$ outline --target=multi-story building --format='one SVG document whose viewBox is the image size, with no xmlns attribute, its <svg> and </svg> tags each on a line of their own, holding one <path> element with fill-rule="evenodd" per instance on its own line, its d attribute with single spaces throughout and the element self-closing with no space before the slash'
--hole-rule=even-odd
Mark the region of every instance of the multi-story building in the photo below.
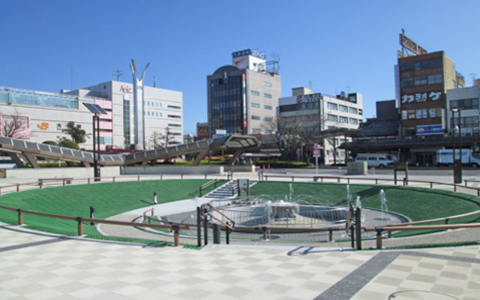
<svg viewBox="0 0 480 300">
<path fill-rule="evenodd" d="M 111 81 L 86 88 L 72 91 L 63 91 L 57 94 L 38 91 L 31 91 L 8 88 L 0 88 L 0 103 L 1 135 L 5 136 L 5 130 L 16 120 L 22 123 L 22 128 L 10 137 L 28 139 L 34 142 L 56 141 L 61 137 L 69 137 L 62 132 L 68 122 L 73 121 L 78 128 L 82 128 L 90 136 L 85 143 L 78 145 L 83 149 L 93 149 L 92 131 L 93 133 L 92 114 L 82 103 L 95 103 L 102 107 L 108 114 L 100 115 L 99 130 L 99 139 L 100 149 L 104 150 L 106 145 L 114 145 L 120 148 L 130 148 L 136 138 L 133 126 L 135 117 L 132 106 L 133 94 L 133 84 Z M 182 93 L 173 91 L 150 87 L 144 87 L 145 102 L 143 112 L 145 119 L 145 149 L 153 147 L 150 138 L 154 131 L 164 135 L 167 127 L 177 143 L 181 143 L 183 136 L 183 114 Z"/>
<path fill-rule="evenodd" d="M 340 144 L 351 139 L 341 134 L 335 134 L 336 129 L 357 129 L 363 121 L 363 96 L 358 93 L 343 93 L 335 97 L 312 92 L 313 90 L 304 87 L 291 89 L 293 92 L 291 97 L 284 97 L 279 99 L 279 116 L 285 124 L 293 123 L 297 120 L 301 121 L 306 130 L 311 133 L 316 143 L 322 146 L 323 150 L 319 160 L 325 164 L 341 163 L 345 163 L 345 154 L 344 150 L 337 148 Z M 333 133 L 330 137 L 324 138 L 325 134 L 320 133 L 329 130 Z"/>
<path fill-rule="evenodd" d="M 133 84 L 115 81 L 109 81 L 78 90 L 65 92 L 73 95 L 95 97 L 101 97 L 108 102 L 99 102 L 100 106 L 108 104 L 112 107 L 105 108 L 108 114 L 99 117 L 101 121 L 100 128 L 100 145 L 112 145 L 123 148 L 132 148 L 136 145 L 141 145 L 140 148 L 147 149 L 151 149 L 154 144 L 152 140 L 154 135 L 165 135 L 168 127 L 169 136 L 173 138 L 175 143 L 182 143 L 183 137 L 183 97 L 181 92 L 169 90 L 153 87 L 143 86 L 143 95 L 140 101 L 142 101 L 141 109 L 135 108 L 134 95 L 135 90 Z M 107 120 L 111 121 L 111 128 L 101 125 Z M 143 122 L 135 122 L 139 119 L 138 114 L 143 115 Z M 143 127 L 139 130 L 136 126 Z"/>
<path fill-rule="evenodd" d="M 208 123 L 210 133 L 220 130 L 225 130 L 227 134 L 270 134 L 275 123 L 278 100 L 281 95 L 281 79 L 275 64 L 273 69 L 268 67 L 270 63 L 265 60 L 265 55 L 255 50 L 248 49 L 232 53 L 233 64 L 221 67 L 207 77 L 208 103 Z"/>
<path fill-rule="evenodd" d="M 447 91 L 447 127 L 452 135 L 452 131 L 457 125 L 460 131 L 455 134 L 460 134 L 463 136 L 479 136 L 480 132 L 480 125 L 479 118 L 480 112 L 479 108 L 480 94 L 480 81 L 476 86 L 459 89 L 452 89 Z"/>
<path fill-rule="evenodd" d="M 443 51 L 435 52 L 398 58 L 397 106 L 400 110 L 401 122 L 401 137 L 408 139 L 429 136 L 443 136 L 447 131 L 446 93 L 448 89 L 460 88 L 465 86 L 464 78 L 455 69 L 455 63 L 447 57 Z"/>
</svg>

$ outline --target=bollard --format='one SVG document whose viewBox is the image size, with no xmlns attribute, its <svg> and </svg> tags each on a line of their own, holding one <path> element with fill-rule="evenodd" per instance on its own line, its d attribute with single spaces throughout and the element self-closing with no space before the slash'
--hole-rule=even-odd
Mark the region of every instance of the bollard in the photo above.
<svg viewBox="0 0 480 300">
<path fill-rule="evenodd" d="M 262 227 L 263 235 L 263 240 L 267 240 L 268 238 L 267 231 L 267 227 Z"/>
<path fill-rule="evenodd" d="M 213 243 L 216 244 L 221 244 L 221 229 L 219 225 L 217 224 L 212 224 L 213 238 Z"/>
<path fill-rule="evenodd" d="M 355 217 L 356 225 L 355 223 L 356 235 L 356 246 L 357 250 L 362 250 L 362 246 L 361 227 L 361 210 L 360 208 L 356 208 L 355 213 Z"/>
<path fill-rule="evenodd" d="M 172 229 L 174 233 L 174 246 L 179 246 L 180 244 L 179 225 L 178 227 L 178 225 L 174 225 L 173 224 Z"/>
<path fill-rule="evenodd" d="M 22 209 L 17 209 L 18 213 L 18 225 L 21 226 L 23 225 L 23 216 L 21 210 Z"/>
<path fill-rule="evenodd" d="M 388 238 L 392 238 L 392 231 L 390 230 L 386 232 L 388 233 Z"/>
<path fill-rule="evenodd" d="M 77 217 L 76 219 L 78 223 L 78 236 L 82 236 L 83 234 L 83 226 L 82 219 L 81 217 Z"/>
<path fill-rule="evenodd" d="M 331 229 L 329 229 L 329 242 L 332 242 L 333 240 L 333 230 Z"/>
<path fill-rule="evenodd" d="M 382 234 L 383 228 L 376 228 L 377 233 L 376 238 L 376 245 L 377 249 L 381 249 L 382 247 Z"/>
<path fill-rule="evenodd" d="M 158 204 L 157 199 L 157 193 L 155 190 L 153 193 L 153 202 L 154 204 Z"/>
</svg>

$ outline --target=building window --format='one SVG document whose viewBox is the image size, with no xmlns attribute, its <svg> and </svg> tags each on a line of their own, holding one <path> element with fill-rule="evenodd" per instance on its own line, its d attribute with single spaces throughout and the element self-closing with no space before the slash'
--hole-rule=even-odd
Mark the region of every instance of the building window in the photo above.
<svg viewBox="0 0 480 300">
<path fill-rule="evenodd" d="M 255 103 L 251 103 L 251 107 L 256 108 L 260 108 L 260 104 Z"/>
<path fill-rule="evenodd" d="M 350 118 L 349 119 L 349 123 L 351 124 L 358 125 L 358 119 Z"/>
<path fill-rule="evenodd" d="M 251 90 L 251 95 L 260 96 L 260 92 L 253 90 Z"/>
<path fill-rule="evenodd" d="M 264 80 L 263 85 L 268 87 L 272 87 L 272 83 L 268 82 L 265 82 Z"/>
<path fill-rule="evenodd" d="M 176 118 L 180 119 L 181 117 L 182 116 L 174 115 L 168 115 L 169 118 Z"/>
<path fill-rule="evenodd" d="M 264 93 L 264 97 L 267 98 L 272 98 L 272 95 L 267 93 Z"/>
<path fill-rule="evenodd" d="M 450 104 L 451 108 L 458 108 L 462 110 L 471 109 L 478 109 L 479 107 L 479 99 L 477 98 L 472 98 L 474 99 L 470 99 L 454 100 L 450 101 Z"/>
<path fill-rule="evenodd" d="M 327 117 L 328 121 L 338 122 L 338 116 L 330 114 L 328 114 Z"/>
<path fill-rule="evenodd" d="M 181 109 L 181 107 L 179 106 L 168 105 L 168 108 L 173 109 Z"/>
<path fill-rule="evenodd" d="M 264 105 L 264 109 L 271 110 L 273 109 L 273 107 L 269 105 Z"/>
<path fill-rule="evenodd" d="M 264 121 L 268 121 L 269 122 L 273 121 L 273 118 L 271 117 L 264 117 Z"/>
<path fill-rule="evenodd" d="M 359 111 L 355 108 L 351 107 L 349 107 L 349 113 L 353 114 L 357 114 L 358 112 Z"/>
<path fill-rule="evenodd" d="M 338 110 L 338 108 L 337 104 L 329 102 L 328 103 L 327 105 L 328 109 L 333 110 Z"/>
<path fill-rule="evenodd" d="M 181 127 L 181 125 L 179 124 L 168 124 L 168 127 Z"/>
<path fill-rule="evenodd" d="M 339 111 L 344 112 L 348 112 L 348 107 L 343 105 L 339 105 Z"/>
<path fill-rule="evenodd" d="M 252 133 L 255 134 L 260 134 L 261 133 L 261 129 L 257 128 L 252 128 Z"/>
<path fill-rule="evenodd" d="M 253 120 L 261 120 L 260 116 L 252 115 L 251 118 Z"/>
<path fill-rule="evenodd" d="M 342 123 L 348 123 L 348 117 L 340 116 L 339 118 L 339 122 Z"/>
</svg>

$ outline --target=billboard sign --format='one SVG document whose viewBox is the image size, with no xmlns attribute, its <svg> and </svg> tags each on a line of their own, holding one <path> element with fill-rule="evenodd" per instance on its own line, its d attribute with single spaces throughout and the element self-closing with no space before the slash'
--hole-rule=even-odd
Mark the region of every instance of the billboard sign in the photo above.
<svg viewBox="0 0 480 300">
<path fill-rule="evenodd" d="M 298 95 L 297 98 L 297 103 L 317 102 L 319 102 L 322 98 L 322 94 L 320 93 L 314 93 L 316 94 L 302 95 Z"/>
<path fill-rule="evenodd" d="M 444 134 L 444 131 L 441 124 L 438 124 L 434 125 L 418 125 L 416 128 L 417 135 L 429 135 Z"/>
<path fill-rule="evenodd" d="M 426 54 L 427 52 L 424 48 L 420 47 L 417 43 L 413 42 L 410 38 L 406 37 L 404 34 L 400 34 L 400 45 L 405 48 L 417 55 L 422 54 Z"/>
</svg>

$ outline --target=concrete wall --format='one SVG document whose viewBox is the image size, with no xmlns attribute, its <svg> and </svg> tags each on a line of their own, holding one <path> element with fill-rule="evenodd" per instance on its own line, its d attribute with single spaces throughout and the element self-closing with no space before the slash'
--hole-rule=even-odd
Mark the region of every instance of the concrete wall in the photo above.
<svg viewBox="0 0 480 300">
<path fill-rule="evenodd" d="M 27 178 L 31 179 L 46 178 L 59 178 L 68 177 L 73 178 L 86 178 L 93 177 L 93 168 L 77 167 L 79 168 L 46 168 L 34 169 L 30 168 L 10 169 L 4 169 L 0 170 L 0 178 Z M 120 176 L 120 167 L 101 167 L 101 176 L 105 177 Z"/>
<path fill-rule="evenodd" d="M 147 166 L 145 167 L 123 167 L 122 175 L 127 175 L 150 174 L 224 174 L 224 166 L 198 166 L 194 167 L 188 166 Z"/>
</svg>

